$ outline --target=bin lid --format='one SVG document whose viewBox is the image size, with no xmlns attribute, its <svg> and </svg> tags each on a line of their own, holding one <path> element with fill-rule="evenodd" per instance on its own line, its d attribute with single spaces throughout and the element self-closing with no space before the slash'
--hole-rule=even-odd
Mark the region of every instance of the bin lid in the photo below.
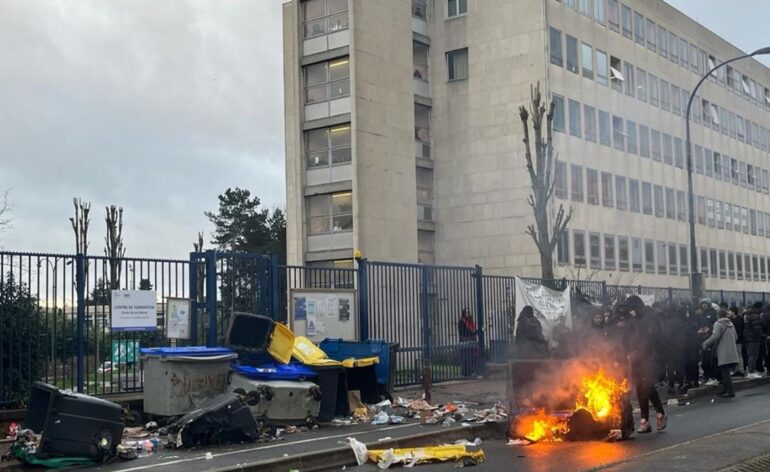
<svg viewBox="0 0 770 472">
<path fill-rule="evenodd" d="M 140 348 L 140 353 L 143 355 L 168 356 L 214 356 L 226 354 L 233 354 L 234 352 L 228 348 L 220 347 L 190 346 L 184 347 L 167 347 L 145 348 Z"/>
<path fill-rule="evenodd" d="M 258 367 L 235 364 L 231 365 L 231 369 L 236 372 L 250 378 L 262 380 L 299 380 L 304 379 L 315 378 L 319 375 L 315 371 L 301 364 L 294 363 L 286 365 L 276 364 L 266 364 Z"/>
<path fill-rule="evenodd" d="M 310 340 L 303 336 L 297 336 L 294 340 L 292 355 L 305 365 L 342 365 L 339 361 L 328 359 L 327 355 Z"/>
<path fill-rule="evenodd" d="M 271 335 L 271 340 L 267 351 L 272 355 L 274 359 L 282 364 L 288 364 L 291 360 L 295 339 L 294 333 L 285 325 L 281 323 L 275 323 L 274 329 Z"/>
</svg>

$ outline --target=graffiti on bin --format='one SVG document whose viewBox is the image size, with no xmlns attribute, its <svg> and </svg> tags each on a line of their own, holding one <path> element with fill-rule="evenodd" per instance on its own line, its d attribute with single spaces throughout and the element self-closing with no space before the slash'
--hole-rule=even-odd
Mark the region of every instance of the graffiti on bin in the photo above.
<svg viewBox="0 0 770 472">
<path fill-rule="evenodd" d="M 176 373 L 172 373 L 170 381 L 172 385 L 172 395 L 188 395 L 192 394 L 215 395 L 223 392 L 225 388 L 227 379 L 227 373 L 190 376 L 179 375 Z"/>
</svg>

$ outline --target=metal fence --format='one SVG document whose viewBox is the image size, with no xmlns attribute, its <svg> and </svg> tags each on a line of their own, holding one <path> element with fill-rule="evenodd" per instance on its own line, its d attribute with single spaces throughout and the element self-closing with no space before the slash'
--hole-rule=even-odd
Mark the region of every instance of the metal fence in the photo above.
<svg viewBox="0 0 770 472">
<path fill-rule="evenodd" d="M 361 339 L 380 339 L 401 345 L 396 360 L 398 386 L 421 382 L 424 361 L 430 360 L 433 381 L 469 379 L 483 372 L 483 360 L 500 361 L 507 358 L 515 313 L 515 276 L 484 275 L 481 267 L 451 267 L 414 264 L 360 261 L 357 269 L 280 265 L 275 256 L 208 251 L 190 254 L 189 260 L 130 258 L 112 259 L 99 256 L 0 252 L 0 406 L 25 399 L 27 385 L 40 378 L 58 386 L 101 395 L 142 390 L 143 380 L 138 364 L 138 347 L 170 346 L 165 331 L 165 301 L 172 296 L 192 299 L 191 344 L 222 345 L 232 313 L 240 311 L 265 314 L 285 323 L 289 318 L 291 289 L 318 289 L 353 288 L 357 290 Z M 110 298 L 112 289 L 141 289 L 157 291 L 157 330 L 153 332 L 111 332 Z M 569 285 L 573 295 L 587 297 L 598 303 L 612 303 L 634 293 L 654 297 L 655 301 L 682 303 L 690 301 L 688 289 L 611 285 L 597 281 L 522 279 L 560 289 Z M 715 302 L 739 305 L 770 301 L 769 293 L 710 290 L 704 294 Z M 460 339 L 460 313 L 468 307 L 480 335 L 472 346 Z"/>
</svg>

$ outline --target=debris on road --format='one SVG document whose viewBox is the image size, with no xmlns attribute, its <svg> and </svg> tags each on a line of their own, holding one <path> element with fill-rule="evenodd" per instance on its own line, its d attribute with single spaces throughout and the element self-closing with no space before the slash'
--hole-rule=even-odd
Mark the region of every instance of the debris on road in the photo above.
<svg viewBox="0 0 770 472">
<path fill-rule="evenodd" d="M 351 448 L 359 466 L 369 461 L 375 462 L 380 469 L 386 469 L 393 465 L 400 464 L 406 467 L 413 467 L 414 465 L 432 462 L 444 462 L 452 460 L 463 466 L 475 465 L 484 461 L 485 457 L 483 450 L 479 448 L 482 439 L 477 438 L 472 442 L 465 440 L 457 441 L 456 444 L 431 447 L 426 447 L 395 449 L 368 450 L 365 444 L 353 438 L 347 438 L 347 443 Z"/>
</svg>

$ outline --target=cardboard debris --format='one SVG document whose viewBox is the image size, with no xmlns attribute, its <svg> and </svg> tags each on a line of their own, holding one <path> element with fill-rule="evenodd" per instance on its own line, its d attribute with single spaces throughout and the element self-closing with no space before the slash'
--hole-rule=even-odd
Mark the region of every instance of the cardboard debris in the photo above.
<svg viewBox="0 0 770 472">
<path fill-rule="evenodd" d="M 467 459 L 475 463 L 480 463 L 484 461 L 485 457 L 483 450 L 470 451 L 466 445 L 445 445 L 433 447 L 378 450 L 369 450 L 368 455 L 369 459 L 377 463 L 381 469 L 386 469 L 395 464 L 399 464 L 409 467 L 419 464 L 434 462 L 459 461 L 463 461 Z"/>
</svg>

